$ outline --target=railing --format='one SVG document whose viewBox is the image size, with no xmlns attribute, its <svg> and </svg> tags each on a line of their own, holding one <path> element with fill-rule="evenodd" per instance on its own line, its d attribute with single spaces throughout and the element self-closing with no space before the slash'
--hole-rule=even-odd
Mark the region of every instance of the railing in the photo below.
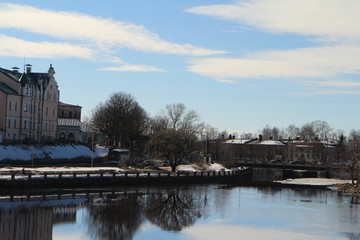
<svg viewBox="0 0 360 240">
<path fill-rule="evenodd" d="M 113 171 L 99 172 L 93 171 L 89 172 L 77 171 L 55 172 L 34 172 L 30 171 L 22 172 L 8 172 L 0 171 L 0 180 L 23 180 L 42 179 L 44 180 L 58 178 L 56 179 L 83 178 L 146 178 L 153 178 L 176 177 L 203 177 L 226 176 L 234 176 L 240 173 L 242 171 L 217 171 L 195 172 L 182 171 L 174 172 L 119 172 Z"/>
</svg>

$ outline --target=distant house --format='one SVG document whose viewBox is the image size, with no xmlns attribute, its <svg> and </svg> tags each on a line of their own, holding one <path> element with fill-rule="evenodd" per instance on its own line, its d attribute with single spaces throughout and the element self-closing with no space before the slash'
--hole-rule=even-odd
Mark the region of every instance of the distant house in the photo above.
<svg viewBox="0 0 360 240">
<path fill-rule="evenodd" d="M 53 141 L 56 137 L 59 94 L 58 86 L 54 77 L 55 71 L 51 64 L 47 73 L 38 73 L 32 72 L 32 66 L 28 64 L 25 72 L 20 73 L 18 67 L 11 70 L 0 68 L 0 143 L 15 143 L 27 141 L 45 142 L 49 141 Z"/>
<path fill-rule="evenodd" d="M 295 141 L 288 143 L 284 150 L 284 155 L 287 162 L 298 161 L 305 163 L 315 164 L 322 163 L 320 164 L 334 162 L 336 159 L 336 146 L 327 143 L 321 142 L 308 142 Z"/>
<path fill-rule="evenodd" d="M 90 132 L 89 127 L 85 122 L 81 122 L 81 111 L 82 107 L 77 105 L 67 104 L 59 101 L 58 112 L 58 122 L 57 137 L 60 142 L 75 142 L 73 143 L 79 142 L 87 144 L 92 141 L 91 138 L 92 137 Z"/>
</svg>

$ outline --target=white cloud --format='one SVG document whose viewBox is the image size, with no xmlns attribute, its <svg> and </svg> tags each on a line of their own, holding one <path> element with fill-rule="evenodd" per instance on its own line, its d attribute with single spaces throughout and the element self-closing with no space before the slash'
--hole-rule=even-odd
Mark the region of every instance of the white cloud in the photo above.
<svg viewBox="0 0 360 240">
<path fill-rule="evenodd" d="M 303 78 L 333 78 L 343 74 L 356 74 L 360 73 L 360 46 L 329 46 L 325 47 L 304 48 L 291 50 L 279 50 L 260 52 L 237 58 L 202 58 L 190 60 L 189 71 L 205 76 L 212 77 L 216 79 L 227 78 L 280 78 L 284 79 Z"/>
<path fill-rule="evenodd" d="M 210 50 L 205 48 L 197 47 L 187 44 L 179 44 L 166 41 L 162 39 L 156 34 L 151 32 L 142 26 L 130 23 L 117 21 L 73 12 L 63 12 L 39 9 L 30 6 L 2 3 L 0 6 L 0 28 L 14 28 L 33 33 L 36 33 L 58 38 L 69 40 L 78 40 L 83 41 L 89 44 L 94 44 L 102 50 L 117 47 L 124 47 L 147 52 L 153 52 L 194 56 L 202 56 L 223 53 L 223 51 Z"/>
<path fill-rule="evenodd" d="M 90 49 L 86 47 L 64 43 L 42 42 L 33 42 L 15 38 L 0 34 L 0 56 L 21 57 L 46 58 L 65 58 L 74 57 L 89 60 L 93 60 L 95 53 Z"/>
<path fill-rule="evenodd" d="M 240 1 L 233 4 L 213 5 L 195 7 L 187 10 L 187 12 L 198 14 L 207 15 L 237 22 L 241 24 L 249 25 L 267 32 L 282 33 L 295 33 L 303 35 L 320 37 L 324 41 L 356 42 L 360 40 L 360 29 L 358 24 L 360 21 L 360 16 L 359 12 L 360 6 L 360 1 L 356 0 L 293 0 L 289 1 L 279 0 L 249 0 L 247 1 Z"/>
<path fill-rule="evenodd" d="M 144 65 L 135 65 L 125 64 L 125 65 L 117 67 L 109 67 L 98 69 L 101 71 L 111 71 L 128 72 L 165 72 L 165 70 L 157 68 L 152 66 Z"/>
<path fill-rule="evenodd" d="M 219 82 L 226 83 L 238 84 L 238 82 L 234 80 L 224 79 L 214 79 Z"/>
<path fill-rule="evenodd" d="M 312 239 L 316 240 L 323 239 L 337 239 L 336 237 L 317 235 L 313 233 L 312 234 L 304 233 L 293 231 L 293 232 L 280 229 L 263 228 L 259 228 L 248 226 L 212 224 L 204 225 L 197 225 L 183 230 L 184 234 L 186 235 L 186 239 L 207 240 L 211 240 L 226 239 L 230 240 L 245 239 L 267 239 L 271 240 L 286 239 L 306 239 L 310 240 Z"/>
<path fill-rule="evenodd" d="M 235 22 L 241 26 L 252 27 L 261 31 L 278 34 L 291 33 L 305 36 L 308 40 L 323 44 L 323 46 L 285 50 L 272 50 L 256 52 L 238 57 L 230 57 L 198 58 L 189 62 L 188 71 L 216 79 L 239 79 L 243 78 L 262 79 L 280 79 L 292 81 L 306 85 L 312 84 L 313 87 L 351 88 L 360 86 L 358 82 L 346 80 L 340 82 L 335 79 L 350 77 L 346 74 L 360 74 L 360 30 L 359 26 L 360 18 L 360 0 L 293 0 L 289 1 L 279 0 L 246 0 L 228 4 L 214 5 L 194 7 L 187 10 L 187 12 L 215 17 Z M 318 91 L 317 94 L 357 94 L 357 91 L 347 91 L 330 90 L 326 91 Z"/>
<path fill-rule="evenodd" d="M 360 82 L 356 82 L 344 80 L 341 81 L 339 80 L 337 81 L 322 81 L 314 82 L 312 81 L 308 82 L 308 84 L 320 86 L 330 86 L 334 87 L 345 88 L 360 87 Z"/>
<path fill-rule="evenodd" d="M 318 91 L 313 94 L 324 95 L 339 95 L 337 94 L 346 95 L 360 95 L 360 91 L 347 91 L 333 90 L 330 90 L 326 91 Z"/>
</svg>

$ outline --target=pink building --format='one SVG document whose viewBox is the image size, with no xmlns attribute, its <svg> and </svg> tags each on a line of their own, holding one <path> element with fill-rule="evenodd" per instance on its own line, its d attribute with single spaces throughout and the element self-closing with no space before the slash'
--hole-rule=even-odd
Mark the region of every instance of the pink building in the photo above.
<svg viewBox="0 0 360 240">
<path fill-rule="evenodd" d="M 55 71 L 51 64 L 47 73 L 33 73 L 31 70 L 31 65 L 26 65 L 26 72 L 20 73 L 16 67 L 11 70 L 0 68 L 0 143 L 5 142 L 18 142 L 32 140 L 39 142 L 44 142 L 52 140 L 56 138 L 58 110 L 59 98 L 59 92 L 57 84 L 54 78 Z"/>
</svg>

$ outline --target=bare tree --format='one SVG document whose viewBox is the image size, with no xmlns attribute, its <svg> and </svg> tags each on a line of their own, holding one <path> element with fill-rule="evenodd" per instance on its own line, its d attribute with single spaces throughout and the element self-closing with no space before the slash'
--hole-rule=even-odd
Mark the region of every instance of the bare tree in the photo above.
<svg viewBox="0 0 360 240">
<path fill-rule="evenodd" d="M 147 114 L 143 108 L 138 103 L 132 95 L 122 92 L 118 92 L 111 95 L 109 99 L 104 103 L 100 103 L 93 112 L 92 117 L 92 125 L 100 132 L 104 133 L 108 138 L 111 145 L 118 146 L 120 142 L 122 146 L 132 148 L 133 141 L 138 137 L 145 132 L 148 120 Z"/>
<path fill-rule="evenodd" d="M 166 115 L 169 119 L 170 126 L 169 127 L 173 129 L 179 129 L 181 124 L 181 121 L 183 117 L 185 114 L 185 105 L 180 103 L 175 103 L 177 104 L 172 104 L 166 105 L 165 112 L 166 110 Z"/>
<path fill-rule="evenodd" d="M 300 131 L 301 133 L 300 129 L 293 124 L 292 124 L 288 126 L 285 131 L 286 131 L 287 135 L 287 137 L 292 138 L 290 139 L 294 139 L 299 136 L 300 136 Z"/>
<path fill-rule="evenodd" d="M 153 157 L 157 157 L 165 159 L 169 161 L 172 171 L 175 172 L 177 166 L 181 160 L 189 155 L 193 150 L 194 144 L 197 139 L 196 135 L 188 132 L 183 129 L 178 130 L 174 129 L 167 129 L 156 134 L 150 137 L 149 141 L 147 142 L 146 147 L 148 154 Z"/>
<path fill-rule="evenodd" d="M 240 139 L 250 140 L 251 139 L 255 138 L 254 134 L 250 133 L 241 133 L 240 135 Z"/>
<path fill-rule="evenodd" d="M 301 128 L 300 136 L 304 139 L 306 140 L 313 141 L 328 140 L 328 137 L 331 135 L 332 129 L 328 123 L 324 121 L 317 120 L 306 124 Z"/>
<path fill-rule="evenodd" d="M 185 105 L 180 103 L 175 103 L 177 104 L 172 104 L 166 105 L 165 110 L 162 111 L 162 113 L 154 117 L 151 121 L 151 127 L 150 125 L 151 133 L 153 134 L 157 133 L 166 129 L 172 129 L 179 130 L 181 129 L 191 133 L 199 133 L 203 127 L 203 123 L 201 123 L 198 114 L 193 110 L 187 111 Z"/>
<path fill-rule="evenodd" d="M 352 184 L 355 184 L 355 180 L 359 180 L 360 168 L 360 130 L 356 131 L 357 130 L 352 130 L 350 133 L 349 138 L 345 146 L 346 156 L 345 166 L 347 171 L 349 172 L 351 176 Z"/>
<path fill-rule="evenodd" d="M 269 125 L 266 125 L 260 132 L 261 136 L 262 134 L 263 139 L 272 139 L 277 140 L 275 139 L 280 139 L 280 138 L 282 134 L 282 130 L 276 127 L 271 128 Z"/>
</svg>

